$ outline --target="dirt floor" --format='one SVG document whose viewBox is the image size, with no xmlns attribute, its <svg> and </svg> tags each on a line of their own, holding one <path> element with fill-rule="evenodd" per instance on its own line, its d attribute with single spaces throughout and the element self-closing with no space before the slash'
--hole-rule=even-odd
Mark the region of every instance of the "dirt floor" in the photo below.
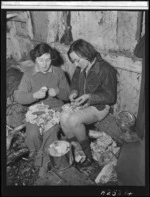
<svg viewBox="0 0 150 197">
<path fill-rule="evenodd" d="M 16 186 L 37 186 L 56 185 L 75 185 L 79 186 L 88 185 L 96 185 L 96 183 L 87 175 L 78 171 L 74 166 L 70 166 L 67 170 L 59 171 L 54 169 L 46 172 L 46 173 L 43 177 L 39 177 L 39 171 L 34 167 L 33 162 L 32 160 L 28 161 L 27 161 L 23 158 L 22 158 L 7 166 L 7 185 Z M 116 184 L 118 183 L 115 182 L 111 183 L 107 183 L 107 185 L 118 185 Z M 95 179 L 98 174 L 98 170 L 93 177 Z"/>
<path fill-rule="evenodd" d="M 15 133 L 9 149 L 7 152 L 7 185 L 31 186 L 34 185 L 96 185 L 95 181 L 94 181 L 98 174 L 100 173 L 101 169 L 97 169 L 93 174 L 89 176 L 88 169 L 86 172 L 86 170 L 81 172 L 77 170 L 75 165 L 69 166 L 71 167 L 67 169 L 62 171 L 50 170 L 45 173 L 43 177 L 39 177 L 39 170 L 35 168 L 34 163 L 34 158 L 32 159 L 28 159 L 29 151 L 25 144 L 24 140 L 25 138 L 25 130 L 23 130 Z M 100 131 L 103 131 L 107 133 L 113 137 L 114 139 L 118 139 L 119 134 L 118 128 L 114 119 L 110 115 L 107 119 L 97 126 Z M 117 185 L 117 181 L 111 181 L 113 182 L 108 182 L 104 185 Z M 101 184 L 99 185 L 103 185 L 105 184 Z"/>
<path fill-rule="evenodd" d="M 76 169 L 75 165 L 71 165 L 68 169 L 60 171 L 55 169 L 51 169 L 46 172 L 42 177 L 39 177 L 39 171 L 34 165 L 34 158 L 30 159 L 28 157 L 29 152 L 24 142 L 24 134 L 21 132 L 17 132 L 19 133 L 16 133 L 13 139 L 9 150 L 7 156 L 7 185 L 16 186 L 36 186 L 45 185 L 43 186 L 50 185 L 97 185 L 94 181 L 96 177 L 99 173 L 101 169 L 99 167 L 90 177 L 87 171 L 85 171 L 81 172 Z M 115 185 L 118 183 L 114 182 L 112 183 L 107 183 L 107 185 Z"/>
</svg>

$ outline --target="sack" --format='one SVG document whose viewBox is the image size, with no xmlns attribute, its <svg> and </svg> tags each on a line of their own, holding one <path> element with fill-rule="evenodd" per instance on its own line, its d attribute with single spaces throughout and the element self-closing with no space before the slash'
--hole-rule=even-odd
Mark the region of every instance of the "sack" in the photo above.
<svg viewBox="0 0 150 197">
<path fill-rule="evenodd" d="M 16 127 L 24 123 L 25 116 L 26 110 L 27 112 L 27 107 L 21 105 L 17 103 L 14 99 L 14 92 L 18 87 L 22 78 L 23 74 L 18 68 L 11 67 L 7 69 L 7 74 L 6 78 L 7 84 L 7 111 L 6 109 L 7 115 L 7 124 L 12 127 Z"/>
<path fill-rule="evenodd" d="M 18 87 L 18 85 L 19 85 L 23 75 L 23 71 L 22 73 L 19 69 L 12 67 L 10 67 L 7 71 L 6 79 L 7 83 L 7 97 L 11 96 Z"/>
</svg>

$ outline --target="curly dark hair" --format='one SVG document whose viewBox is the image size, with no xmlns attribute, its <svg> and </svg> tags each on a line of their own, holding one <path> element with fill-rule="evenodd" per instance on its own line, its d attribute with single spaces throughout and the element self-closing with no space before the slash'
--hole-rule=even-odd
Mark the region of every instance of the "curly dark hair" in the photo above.
<svg viewBox="0 0 150 197">
<path fill-rule="evenodd" d="M 45 43 L 41 43 L 43 44 L 38 44 L 37 47 L 36 45 L 34 49 L 30 51 L 30 56 L 33 62 L 35 62 L 36 58 L 41 56 L 42 55 L 46 53 L 49 53 L 51 57 L 51 59 L 53 62 L 56 58 L 57 60 L 57 55 L 55 51 L 52 47 Z"/>
<path fill-rule="evenodd" d="M 70 61 L 72 62 L 70 55 L 71 52 L 75 52 L 78 56 L 88 60 L 88 61 L 92 62 L 94 60 L 98 53 L 94 47 L 89 43 L 86 41 L 82 39 L 79 39 L 77 40 L 71 44 L 71 45 L 68 52 L 68 56 Z"/>
</svg>

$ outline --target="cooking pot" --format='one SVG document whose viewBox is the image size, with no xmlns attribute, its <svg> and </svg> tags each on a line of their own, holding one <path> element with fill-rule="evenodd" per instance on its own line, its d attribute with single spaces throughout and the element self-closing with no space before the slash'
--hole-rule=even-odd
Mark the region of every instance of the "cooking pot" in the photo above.
<svg viewBox="0 0 150 197">
<path fill-rule="evenodd" d="M 70 167 L 73 163 L 73 157 L 70 143 L 66 141 L 60 140 L 56 141 L 55 141 L 49 146 L 48 151 L 50 159 L 51 167 L 57 170 L 64 170 Z"/>
</svg>

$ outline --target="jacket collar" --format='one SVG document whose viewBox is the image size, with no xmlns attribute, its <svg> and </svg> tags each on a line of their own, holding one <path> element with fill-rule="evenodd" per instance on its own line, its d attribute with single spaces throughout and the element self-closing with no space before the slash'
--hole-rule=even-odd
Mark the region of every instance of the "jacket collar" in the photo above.
<svg viewBox="0 0 150 197">
<path fill-rule="evenodd" d="M 97 55 L 91 65 L 90 64 L 86 70 L 85 70 L 87 74 L 89 71 L 95 71 L 95 66 L 97 62 L 103 61 L 103 60 L 100 54 L 98 52 Z"/>
<path fill-rule="evenodd" d="M 87 65 L 89 66 L 85 69 L 86 75 L 88 72 L 95 63 L 96 59 L 96 57 L 93 62 L 91 64 Z"/>
</svg>

